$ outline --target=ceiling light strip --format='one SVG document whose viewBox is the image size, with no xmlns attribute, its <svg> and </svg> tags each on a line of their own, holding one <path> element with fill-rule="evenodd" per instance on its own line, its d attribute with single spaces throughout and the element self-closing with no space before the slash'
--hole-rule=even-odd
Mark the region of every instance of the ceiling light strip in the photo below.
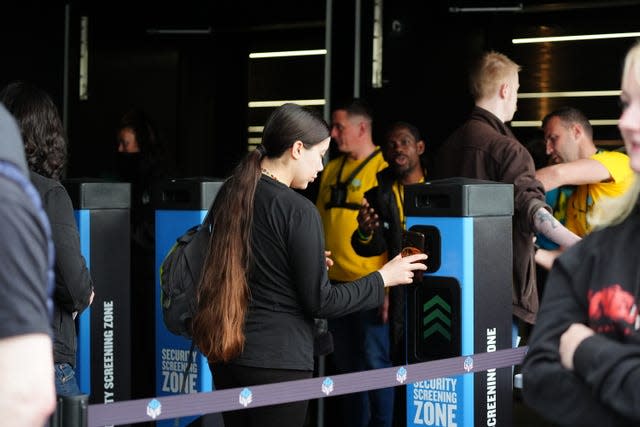
<svg viewBox="0 0 640 427">
<path fill-rule="evenodd" d="M 288 57 L 305 56 L 322 55 L 326 55 L 327 51 L 326 49 L 316 49 L 312 50 L 283 51 L 265 52 L 259 52 L 249 53 L 249 59 L 271 58 Z"/>
<path fill-rule="evenodd" d="M 535 98 L 551 98 L 574 97 L 596 97 L 619 96 L 621 92 L 620 90 L 602 90 L 600 91 L 574 91 L 552 92 L 543 92 L 523 93 L 519 93 L 518 96 L 519 99 Z"/>
<path fill-rule="evenodd" d="M 248 128 L 248 132 L 251 133 L 259 133 L 263 132 L 264 128 L 264 126 L 249 126 Z"/>
<path fill-rule="evenodd" d="M 249 108 L 278 107 L 286 103 L 292 103 L 297 104 L 303 106 L 316 106 L 325 105 L 325 99 L 304 99 L 300 100 L 284 100 L 262 101 L 250 101 L 248 104 Z"/>
<path fill-rule="evenodd" d="M 511 122 L 511 126 L 515 128 L 517 127 L 522 128 L 527 127 L 531 127 L 540 128 L 542 124 L 542 120 L 521 121 L 517 121 L 515 120 Z M 618 124 L 618 119 L 593 119 L 589 121 L 592 126 L 614 126 Z"/>
<path fill-rule="evenodd" d="M 482 12 L 480 13 L 499 12 L 522 12 L 523 8 L 522 4 L 516 6 L 494 7 L 454 7 L 456 6 L 449 7 L 449 13 L 475 13 Z"/>
<path fill-rule="evenodd" d="M 589 120 L 592 126 L 617 126 L 619 121 L 619 119 L 598 119 L 594 120 Z"/>
<path fill-rule="evenodd" d="M 146 33 L 150 35 L 208 35 L 212 33 L 212 27 L 208 27 L 206 28 L 183 28 L 173 29 L 165 28 L 167 29 L 157 28 L 151 28 L 146 30 Z"/>
<path fill-rule="evenodd" d="M 533 127 L 540 128 L 541 126 L 541 120 L 527 121 L 518 121 L 514 120 L 512 121 L 511 122 L 511 127 L 517 128 L 526 127 Z"/>
<path fill-rule="evenodd" d="M 628 32 L 624 33 L 618 33 L 596 34 L 579 35 L 565 36 L 543 37 L 522 38 L 512 39 L 512 44 L 540 43 L 549 42 L 579 41 L 590 40 L 615 39 L 618 38 L 627 38 L 640 37 L 640 32 Z"/>
</svg>

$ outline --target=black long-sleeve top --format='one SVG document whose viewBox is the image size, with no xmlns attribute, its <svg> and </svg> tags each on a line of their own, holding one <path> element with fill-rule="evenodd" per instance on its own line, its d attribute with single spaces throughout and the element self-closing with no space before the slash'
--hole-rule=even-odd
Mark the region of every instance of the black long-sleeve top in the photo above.
<svg viewBox="0 0 640 427">
<path fill-rule="evenodd" d="M 640 425 L 640 338 L 638 308 L 640 289 L 640 266 L 637 255 L 640 236 L 640 209 L 636 209 L 622 224 L 592 233 L 557 259 L 548 278 L 543 299 L 523 367 L 524 398 L 529 405 L 558 425 L 598 427 Z M 583 340 L 574 353 L 574 372 L 562 367 L 559 352 L 560 337 L 572 323 L 582 323 L 592 328 L 597 334 Z"/>
<path fill-rule="evenodd" d="M 350 283 L 332 285 L 328 278 L 324 248 L 324 236 L 321 219 L 315 206 L 307 199 L 286 186 L 264 175 L 259 181 L 255 197 L 251 247 L 253 260 L 249 272 L 250 301 L 245 323 L 245 346 L 243 352 L 233 363 L 246 366 L 285 369 L 313 370 L 313 318 L 328 318 L 339 317 L 355 311 L 377 307 L 382 304 L 384 296 L 384 285 L 381 275 L 376 272 Z"/>
<path fill-rule="evenodd" d="M 71 201 L 64 187 L 58 181 L 30 172 L 30 178 L 42 199 L 44 209 L 51 225 L 52 235 L 55 251 L 55 285 L 53 298 L 54 308 L 52 325 L 54 334 L 54 362 L 59 363 L 68 363 L 74 367 L 76 362 L 76 328 L 72 312 L 82 312 L 89 304 L 90 295 L 92 290 L 92 281 L 84 259 L 80 250 L 80 241 Z"/>
</svg>

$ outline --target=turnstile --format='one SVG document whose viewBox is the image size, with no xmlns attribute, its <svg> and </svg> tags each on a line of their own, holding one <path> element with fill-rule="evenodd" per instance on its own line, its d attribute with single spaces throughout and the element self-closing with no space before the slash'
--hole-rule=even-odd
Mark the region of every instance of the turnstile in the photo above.
<svg viewBox="0 0 640 427">
<path fill-rule="evenodd" d="M 512 302 L 512 237 L 513 187 L 509 184 L 459 178 L 452 178 L 405 186 L 404 207 L 407 229 L 424 233 L 428 269 L 421 284 L 409 286 L 407 294 L 407 363 L 414 363 L 511 348 Z M 511 426 L 512 398 L 512 368 L 502 368 L 471 374 L 420 381 L 407 385 L 407 426 Z M 472 368 L 473 360 L 470 356 L 464 363 Z"/>
<path fill-rule="evenodd" d="M 161 396 L 208 391 L 213 389 L 212 377 L 205 357 L 197 351 L 190 355 L 191 341 L 171 333 L 164 327 L 160 297 L 160 289 L 159 272 L 162 261 L 179 236 L 192 226 L 202 223 L 208 210 L 223 182 L 220 180 L 193 178 L 166 181 L 161 187 L 156 214 L 156 291 L 155 296 L 156 318 L 156 386 L 157 396 Z M 194 417 L 188 417 L 180 420 L 180 425 L 183 426 L 193 421 Z M 173 421 L 160 421 L 158 425 L 174 426 Z M 184 372 L 189 362 L 189 356 L 193 359 L 188 372 Z M 183 382 L 185 386 L 181 392 Z"/>
<path fill-rule="evenodd" d="M 130 276 L 130 184 L 94 180 L 90 181 L 76 179 L 63 182 L 73 204 L 79 232 L 81 251 L 92 276 L 95 293 L 93 304 L 81 314 L 78 320 L 78 340 L 76 373 L 81 392 L 90 395 L 90 403 L 108 403 L 131 399 Z"/>
</svg>

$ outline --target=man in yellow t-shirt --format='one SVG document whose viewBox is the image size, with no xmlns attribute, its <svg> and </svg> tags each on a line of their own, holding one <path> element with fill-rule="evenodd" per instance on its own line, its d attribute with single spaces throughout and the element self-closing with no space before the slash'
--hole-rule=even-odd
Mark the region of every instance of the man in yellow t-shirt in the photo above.
<svg viewBox="0 0 640 427">
<path fill-rule="evenodd" d="M 566 204 L 566 221 L 565 226 L 582 238 L 590 232 L 589 215 L 598 201 L 605 197 L 610 198 L 621 196 L 631 185 L 634 179 L 627 155 L 620 152 L 598 150 L 594 144 L 592 127 L 588 120 L 580 110 L 568 106 L 552 112 L 545 116 L 542 123 L 547 153 L 555 164 L 536 171 L 536 178 L 542 182 L 546 191 L 568 185 L 574 185 L 575 189 Z M 546 260 L 548 253 L 536 253 L 536 260 L 542 260 L 541 265 L 550 267 L 550 263 L 555 257 Z"/>
<path fill-rule="evenodd" d="M 317 204 L 324 226 L 326 251 L 330 251 L 334 264 L 329 270 L 329 277 L 334 284 L 352 281 L 379 269 L 386 261 L 386 255 L 363 257 L 356 254 L 351 244 L 351 235 L 358 225 L 357 217 L 365 192 L 378 185 L 376 174 L 388 165 L 372 139 L 372 116 L 367 104 L 357 99 L 333 109 L 331 135 L 341 155 L 327 164 L 321 176 Z M 331 357 L 337 373 L 343 373 L 391 366 L 389 351 L 390 342 L 388 324 L 381 320 L 378 308 L 363 312 L 359 312 L 329 321 L 329 328 L 333 336 L 334 351 Z M 350 426 L 368 425 L 369 418 L 377 418 L 381 410 L 377 402 L 389 404 L 384 397 L 378 398 L 379 390 L 345 396 L 338 404 L 335 422 Z"/>
</svg>

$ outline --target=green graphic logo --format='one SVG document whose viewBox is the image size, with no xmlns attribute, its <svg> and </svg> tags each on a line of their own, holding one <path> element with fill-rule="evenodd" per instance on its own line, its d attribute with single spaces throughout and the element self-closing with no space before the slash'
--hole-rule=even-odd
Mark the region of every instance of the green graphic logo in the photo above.
<svg viewBox="0 0 640 427">
<path fill-rule="evenodd" d="M 436 333 L 438 333 L 451 342 L 451 306 L 439 296 L 437 295 L 423 304 L 423 327 L 425 328 L 423 334 L 423 339 L 426 339 Z"/>
</svg>

